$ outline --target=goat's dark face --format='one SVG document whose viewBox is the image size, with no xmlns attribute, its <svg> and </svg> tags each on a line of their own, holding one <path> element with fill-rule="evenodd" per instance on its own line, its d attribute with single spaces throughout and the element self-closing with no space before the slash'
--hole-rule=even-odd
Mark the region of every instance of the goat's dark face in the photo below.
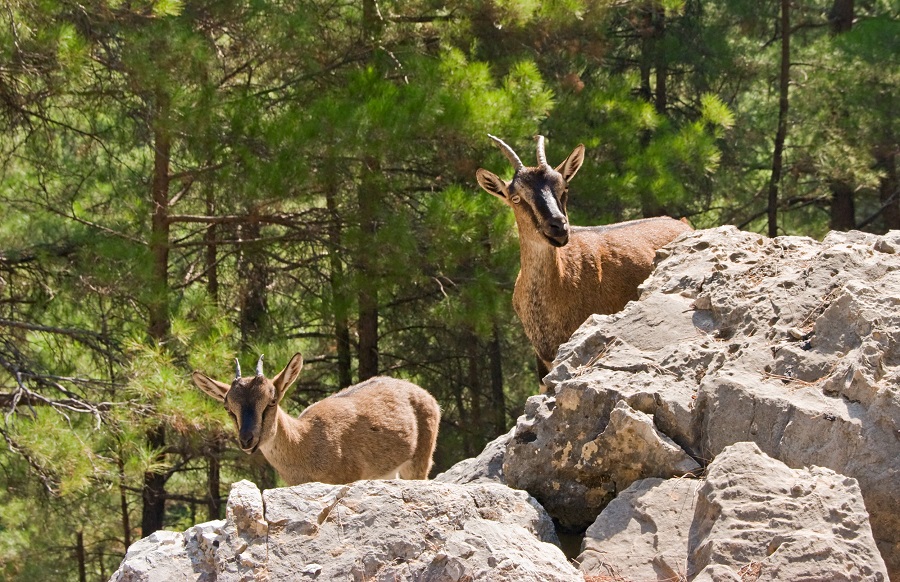
<svg viewBox="0 0 900 582">
<path fill-rule="evenodd" d="M 256 451 L 263 440 L 274 432 L 274 427 L 279 401 L 279 397 L 272 381 L 262 376 L 236 378 L 225 396 L 224 403 L 225 408 L 236 425 L 240 447 L 247 453 L 252 453 Z"/>
<path fill-rule="evenodd" d="M 531 224 L 552 246 L 559 247 L 566 245 L 569 237 L 569 225 L 566 208 L 568 193 L 568 184 L 561 174 L 548 166 L 536 168 L 525 168 L 517 173 L 507 187 L 508 198 L 520 224 L 524 221 Z"/>
<path fill-rule="evenodd" d="M 273 379 L 266 378 L 262 371 L 262 355 L 257 364 L 256 376 L 249 377 L 241 377 L 239 364 L 236 368 L 235 377 L 230 385 L 212 379 L 197 371 L 192 374 L 193 381 L 202 391 L 224 404 L 225 408 L 235 423 L 237 429 L 240 447 L 247 453 L 252 453 L 274 436 L 277 428 L 278 405 L 288 388 L 298 376 L 303 364 L 302 356 L 298 353 L 294 355 L 286 367 Z"/>
<path fill-rule="evenodd" d="M 487 170 L 480 169 L 475 173 L 480 186 L 489 193 L 499 198 L 514 209 L 522 237 L 522 226 L 527 225 L 554 247 L 562 247 L 568 243 L 570 229 L 567 215 L 568 185 L 584 161 L 584 145 L 579 145 L 562 164 L 555 168 L 550 167 L 546 162 L 543 147 L 543 138 L 538 135 L 538 167 L 525 167 L 510 147 L 500 140 L 491 136 L 514 165 L 515 173 L 511 181 L 507 182 Z"/>
</svg>

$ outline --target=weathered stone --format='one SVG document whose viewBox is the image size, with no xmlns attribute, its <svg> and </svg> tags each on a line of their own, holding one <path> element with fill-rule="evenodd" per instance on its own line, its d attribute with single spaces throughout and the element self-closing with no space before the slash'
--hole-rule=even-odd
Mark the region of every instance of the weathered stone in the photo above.
<svg viewBox="0 0 900 582">
<path fill-rule="evenodd" d="M 476 457 L 460 461 L 446 471 L 436 476 L 434 480 L 440 482 L 460 484 L 491 482 L 506 484 L 502 468 L 507 446 L 513 435 L 515 428 L 488 443 L 482 452 Z"/>
<path fill-rule="evenodd" d="M 696 494 L 701 482 L 695 479 L 669 479 L 649 478 L 637 481 L 617 496 L 602 512 L 586 532 L 581 553 L 577 559 L 581 571 L 587 574 L 618 576 L 627 580 L 682 580 L 686 578 L 686 563 L 690 531 L 696 503 Z"/>
<path fill-rule="evenodd" d="M 617 491 L 622 491 L 636 480 L 650 476 L 688 475 L 699 469 L 700 465 L 671 440 L 656 429 L 651 417 L 630 407 L 623 401 L 619 401 L 611 413 L 609 422 L 598 438 L 584 445 L 577 468 L 584 469 L 584 465 L 591 464 L 599 471 L 609 475 Z"/>
<path fill-rule="evenodd" d="M 658 430 L 653 418 L 634 409 L 643 403 L 646 393 L 638 389 L 630 393 L 595 389 L 579 379 L 551 396 L 532 397 L 526 404 L 525 415 L 519 419 L 514 439 L 508 446 L 504 471 L 511 486 L 525 489 L 534 495 L 563 527 L 575 530 L 586 528 L 606 504 L 635 480 L 650 477 L 667 477 L 687 474 L 700 467 L 676 443 Z"/>
<path fill-rule="evenodd" d="M 545 381 L 550 393 L 530 398 L 513 431 L 490 444 L 478 458 L 461 463 L 438 478 L 449 483 L 377 482 L 338 486 L 311 484 L 266 495 L 265 516 L 260 492 L 242 485 L 232 495 L 227 522 L 138 542 L 116 575 L 116 580 L 199 579 L 535 580 L 578 579 L 556 548 L 540 541 L 555 539 L 550 520 L 533 498 L 487 482 L 503 480 L 534 495 L 565 530 L 584 530 L 608 506 L 587 534 L 603 542 L 586 546 L 582 566 L 598 576 L 614 576 L 619 567 L 635 580 L 686 577 L 699 580 L 812 579 L 877 579 L 885 573 L 871 545 L 865 509 L 888 572 L 900 581 L 900 288 L 900 231 L 878 236 L 859 233 L 832 233 L 822 242 L 793 236 L 773 239 L 724 227 L 691 233 L 658 253 L 658 269 L 642 286 L 641 298 L 616 315 L 592 316 L 559 351 L 556 365 Z M 737 446 L 759 475 L 749 476 L 730 446 L 750 440 L 768 455 L 797 471 Z M 640 480 L 692 473 L 715 458 L 703 485 L 692 479 Z M 825 570 L 846 563 L 840 574 Z"/>
<path fill-rule="evenodd" d="M 370 481 L 344 486 L 308 485 L 266 491 L 264 495 L 270 524 L 269 543 L 269 570 L 272 580 L 297 580 L 296 566 L 320 565 L 315 580 L 454 580 L 467 579 L 516 580 L 577 580 L 578 576 L 557 547 L 539 540 L 555 541 L 554 527 L 543 511 L 526 493 L 495 484 L 458 485 L 408 481 Z"/>
<path fill-rule="evenodd" d="M 191 555 L 186 551 L 187 541 L 201 528 L 215 524 L 220 525 L 224 522 L 210 522 L 210 524 L 198 525 L 183 533 L 164 531 L 159 531 L 131 545 L 121 565 L 111 578 L 109 582 L 165 582 L 194 581 L 205 582 L 215 580 L 215 574 L 212 564 L 201 559 L 210 557 L 202 553 Z M 194 568 L 196 562 L 200 567 Z"/>
<path fill-rule="evenodd" d="M 818 465 L 858 479 L 871 519 L 873 532 L 892 575 L 900 577 L 900 432 L 900 252 L 900 231 L 879 236 L 855 232 L 829 234 L 822 242 L 800 237 L 768 238 L 726 227 L 690 233 L 659 252 L 656 272 L 643 284 L 641 298 L 616 315 L 592 316 L 560 350 L 553 370 L 545 380 L 550 393 L 529 399 L 503 462 L 507 483 L 532 493 L 565 528 L 584 528 L 625 483 L 614 481 L 607 468 L 585 460 L 586 446 L 605 433 L 614 407 L 622 400 L 633 409 L 651 416 L 656 428 L 699 462 L 709 462 L 727 446 L 740 441 L 754 441 L 766 453 L 793 467 Z"/>
<path fill-rule="evenodd" d="M 580 582 L 581 576 L 559 549 L 553 525 L 545 511 L 526 493 L 494 483 L 460 485 L 422 481 L 363 481 L 347 485 L 308 484 L 261 493 L 249 482 L 236 483 L 229 499 L 226 521 L 200 525 L 182 534 L 162 531 L 133 545 L 112 581 L 223 580 L 314 580 L 321 581 L 373 580 L 460 581 L 471 580 Z"/>
<path fill-rule="evenodd" d="M 635 483 L 608 506 L 587 531 L 579 564 L 585 574 L 604 574 L 630 580 L 778 580 L 885 581 L 888 573 L 874 542 L 857 481 L 823 468 L 791 469 L 761 452 L 755 444 L 744 442 L 726 448 L 708 468 L 708 474 L 702 481 L 646 479 Z"/>
<path fill-rule="evenodd" d="M 713 461 L 698 492 L 688 564 L 688 574 L 699 572 L 711 565 L 727 566 L 735 572 L 752 564 L 759 564 L 763 579 L 782 580 L 887 580 L 887 570 L 875 545 L 866 511 L 857 481 L 824 468 L 793 469 L 761 452 L 757 444 L 744 442 L 728 447 Z"/>
<path fill-rule="evenodd" d="M 226 522 L 222 530 L 224 541 L 219 546 L 215 554 L 217 580 L 225 582 L 253 582 L 267 580 L 267 541 L 268 527 L 262 495 L 255 484 L 245 479 L 232 485 L 226 509 Z"/>
<path fill-rule="evenodd" d="M 267 579 L 266 562 L 268 524 L 265 520 L 261 493 L 254 483 L 244 480 L 233 484 L 226 509 L 226 519 L 199 524 L 182 533 L 159 531 L 131 545 L 118 571 L 111 577 L 111 582 L 162 582 L 172 580 L 189 580 L 201 582 L 224 581 L 261 581 Z"/>
<path fill-rule="evenodd" d="M 224 536 L 225 519 L 195 525 L 183 533 L 167 531 L 159 531 L 131 545 L 120 567 L 110 580 L 114 582 L 165 582 L 171 580 L 192 580 L 200 582 L 210 582 L 216 580 L 215 553 Z"/>
</svg>

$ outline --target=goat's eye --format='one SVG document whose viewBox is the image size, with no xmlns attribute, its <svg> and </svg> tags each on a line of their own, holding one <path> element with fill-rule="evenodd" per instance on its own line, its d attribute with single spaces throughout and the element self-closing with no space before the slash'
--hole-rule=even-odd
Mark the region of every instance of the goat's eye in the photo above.
<svg viewBox="0 0 900 582">
<path fill-rule="evenodd" d="M 269 408 L 273 408 L 278 405 L 278 401 L 277 400 L 273 400 L 266 406 Z"/>
<path fill-rule="evenodd" d="M 520 203 L 521 201 L 521 196 L 517 195 L 513 195 L 512 197 L 511 195 L 511 201 L 516 204 Z"/>
</svg>

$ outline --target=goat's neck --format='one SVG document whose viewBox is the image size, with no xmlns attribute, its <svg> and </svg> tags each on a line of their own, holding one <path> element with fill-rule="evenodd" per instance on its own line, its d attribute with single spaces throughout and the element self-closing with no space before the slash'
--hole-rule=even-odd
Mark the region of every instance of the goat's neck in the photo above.
<svg viewBox="0 0 900 582">
<path fill-rule="evenodd" d="M 283 410 L 279 404 L 271 437 L 266 439 L 259 447 L 264 456 L 275 469 L 283 476 L 289 464 L 296 463 L 295 457 L 297 449 L 302 450 L 309 428 L 307 424 L 299 419 L 293 417 Z"/>
<path fill-rule="evenodd" d="M 520 225 L 519 229 L 520 241 L 520 256 L 521 276 L 526 280 L 540 281 L 544 285 L 554 283 L 560 279 L 561 265 L 561 249 L 566 247 L 557 248 L 553 246 L 539 233 L 532 228 L 524 228 Z"/>
</svg>

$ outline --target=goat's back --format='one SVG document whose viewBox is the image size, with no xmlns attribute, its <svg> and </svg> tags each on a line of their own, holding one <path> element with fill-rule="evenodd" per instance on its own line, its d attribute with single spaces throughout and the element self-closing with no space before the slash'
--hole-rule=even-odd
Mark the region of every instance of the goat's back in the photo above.
<svg viewBox="0 0 900 582">
<path fill-rule="evenodd" d="M 601 274 L 601 281 L 595 292 L 601 297 L 602 305 L 593 305 L 596 313 L 614 313 L 624 308 L 628 301 L 637 299 L 637 288 L 652 272 L 656 251 L 684 232 L 692 230 L 685 222 L 667 217 L 658 217 L 594 227 L 574 227 L 570 243 L 582 249 L 582 253 L 599 257 L 598 270 Z"/>
<path fill-rule="evenodd" d="M 568 340 L 578 327 L 592 314 L 611 314 L 622 310 L 628 302 L 638 298 L 638 287 L 651 273 L 657 249 L 669 243 L 683 232 L 691 230 L 690 226 L 681 221 L 666 217 L 660 217 L 601 226 L 587 227 L 572 226 L 569 244 L 556 250 L 559 278 L 546 278 L 546 273 L 528 280 L 521 272 L 514 293 L 514 305 L 528 336 L 538 355 L 548 365 L 555 358 L 559 345 Z"/>
<path fill-rule="evenodd" d="M 344 389 L 308 407 L 298 418 L 308 427 L 310 440 L 316 444 L 309 452 L 319 457 L 312 465 L 326 467 L 328 471 L 312 476 L 312 480 L 337 483 L 382 477 L 416 458 L 427 457 L 429 470 L 439 420 L 440 410 L 436 400 L 424 389 L 408 381 L 385 377 L 375 377 Z"/>
</svg>

